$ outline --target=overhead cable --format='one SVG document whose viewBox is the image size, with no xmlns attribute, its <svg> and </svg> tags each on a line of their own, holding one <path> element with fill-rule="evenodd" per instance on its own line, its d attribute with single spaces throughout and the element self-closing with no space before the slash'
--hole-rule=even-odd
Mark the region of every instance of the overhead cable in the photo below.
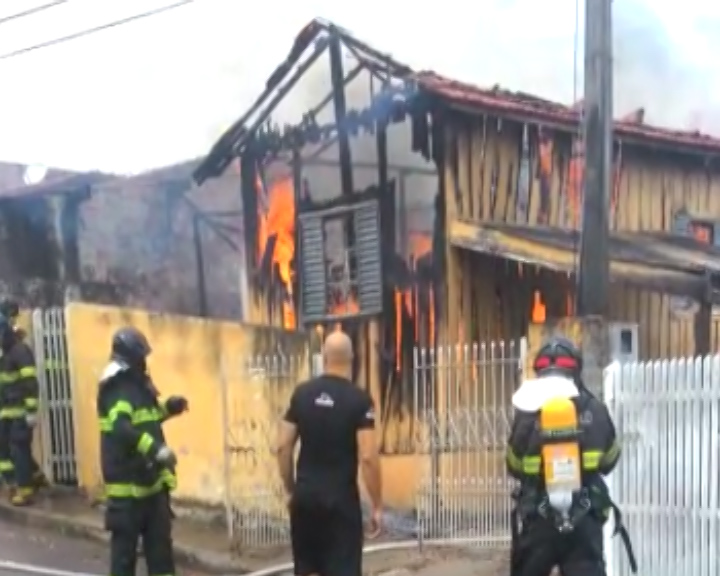
<svg viewBox="0 0 720 576">
<path fill-rule="evenodd" d="M 69 0 L 54 0 L 42 5 L 27 9 L 23 11 L 12 14 L 8 16 L 0 17 L 0 25 L 26 17 L 39 13 L 46 10 L 69 2 Z"/>
<path fill-rule="evenodd" d="M 64 36 L 56 38 L 33 45 L 14 50 L 10 52 L 0 55 L 0 60 L 5 60 L 19 56 L 42 49 L 54 46 L 124 25 L 142 19 L 161 14 L 192 3 L 197 0 L 180 0 L 180 1 L 151 10 L 133 15 L 97 26 L 89 28 Z"/>
</svg>

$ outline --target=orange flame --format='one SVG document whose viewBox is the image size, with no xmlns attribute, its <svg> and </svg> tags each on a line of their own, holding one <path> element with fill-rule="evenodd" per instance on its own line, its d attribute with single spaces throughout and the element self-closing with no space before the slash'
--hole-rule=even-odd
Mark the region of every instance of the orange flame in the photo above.
<svg viewBox="0 0 720 576">
<path fill-rule="evenodd" d="M 414 286 L 404 291 L 395 290 L 395 307 L 396 313 L 395 322 L 396 328 L 395 332 L 396 336 L 395 347 L 396 369 L 401 371 L 403 328 L 402 324 L 403 312 L 403 306 L 408 316 L 413 320 L 414 342 L 419 342 L 420 336 L 420 322 L 418 290 L 418 286 Z M 409 234 L 408 250 L 409 262 L 413 273 L 416 269 L 418 259 L 432 252 L 432 236 L 428 234 L 413 233 Z M 428 312 L 429 346 L 433 346 L 435 328 L 434 307 L 434 295 L 432 287 L 430 287 L 428 297 Z"/>
<path fill-rule="evenodd" d="M 283 326 L 287 329 L 296 329 L 296 318 L 292 300 L 292 282 L 293 278 L 291 266 L 295 253 L 295 211 L 294 188 L 292 179 L 289 177 L 273 183 L 267 192 L 267 207 L 262 207 L 263 202 L 258 202 L 258 260 L 265 252 L 268 241 L 274 235 L 276 239 L 272 259 L 273 267 L 277 266 L 280 279 L 286 287 L 287 297 L 283 305 Z M 258 180 L 258 192 L 262 195 L 262 183 Z"/>
<path fill-rule="evenodd" d="M 543 301 L 541 293 L 538 289 L 534 293 L 533 302 L 533 306 L 531 316 L 532 322 L 537 324 L 541 324 L 545 323 L 546 319 L 546 307 Z"/>
</svg>

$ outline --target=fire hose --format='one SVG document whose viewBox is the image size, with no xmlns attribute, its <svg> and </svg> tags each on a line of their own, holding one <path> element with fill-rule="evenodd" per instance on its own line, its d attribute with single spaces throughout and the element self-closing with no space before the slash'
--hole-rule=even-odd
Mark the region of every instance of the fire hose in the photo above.
<svg viewBox="0 0 720 576">
<path fill-rule="evenodd" d="M 467 537 L 463 538 L 450 538 L 428 539 L 419 540 L 417 539 L 397 541 L 366 546 L 363 550 L 364 555 L 396 550 L 405 550 L 415 548 L 421 549 L 425 546 L 438 547 L 445 547 L 460 546 L 477 543 L 480 539 L 477 537 Z M 294 567 L 292 563 L 283 563 L 248 573 L 244 576 L 274 576 L 286 573 L 292 574 Z"/>
</svg>

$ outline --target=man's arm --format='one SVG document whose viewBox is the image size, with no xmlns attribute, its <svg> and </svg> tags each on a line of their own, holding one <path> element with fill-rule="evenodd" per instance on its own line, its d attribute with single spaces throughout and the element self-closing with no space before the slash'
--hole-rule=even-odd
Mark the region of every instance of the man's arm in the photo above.
<svg viewBox="0 0 720 576">
<path fill-rule="evenodd" d="M 508 473 L 515 478 L 521 480 L 526 476 L 539 473 L 540 461 L 540 457 L 527 457 L 528 445 L 532 432 L 536 422 L 536 414 L 524 412 L 516 410 L 513 419 L 511 433 L 507 443 L 506 456 L 506 463 Z M 535 470 L 535 464 L 537 464 L 537 470 Z"/>
<path fill-rule="evenodd" d="M 600 457 L 598 470 L 601 474 L 606 475 L 610 474 L 616 466 L 621 456 L 621 445 L 617 438 L 616 430 L 612 418 L 606 405 L 597 399 L 597 411 L 600 415 L 599 424 L 605 428 L 605 439 L 602 456 Z"/>
<path fill-rule="evenodd" d="M 36 415 L 39 406 L 38 397 L 39 389 L 36 365 L 34 355 L 30 347 L 26 343 L 21 343 L 14 348 L 12 353 L 17 373 L 19 379 L 17 383 L 22 392 L 24 407 L 29 415 Z"/>
<path fill-rule="evenodd" d="M 298 437 L 297 427 L 299 414 L 297 393 L 295 391 L 292 395 L 288 409 L 283 419 L 280 423 L 278 436 L 277 453 L 278 468 L 285 490 L 288 495 L 292 495 L 295 484 L 293 455 L 294 457 L 294 450 Z"/>
<path fill-rule="evenodd" d="M 375 426 L 375 412 L 371 398 L 367 394 L 360 411 L 357 432 L 357 441 L 359 454 L 360 466 L 364 483 L 374 510 L 382 509 L 382 487 L 379 452 Z"/>
<path fill-rule="evenodd" d="M 124 396 L 118 383 L 105 383 L 100 385 L 107 388 L 101 390 L 98 402 L 101 432 L 111 435 L 130 449 L 136 451 L 150 459 L 155 459 L 160 448 L 161 448 L 148 432 L 140 433 L 132 424 L 133 406 Z"/>
</svg>

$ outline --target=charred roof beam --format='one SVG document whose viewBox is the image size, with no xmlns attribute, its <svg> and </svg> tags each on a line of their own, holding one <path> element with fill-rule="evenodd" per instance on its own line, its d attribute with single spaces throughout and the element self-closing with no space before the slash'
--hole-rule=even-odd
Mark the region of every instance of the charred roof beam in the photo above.
<svg viewBox="0 0 720 576">
<path fill-rule="evenodd" d="M 239 155 L 247 142 L 269 117 L 290 91 L 326 50 L 328 45 L 327 38 L 317 38 L 312 51 L 306 60 L 298 66 L 294 73 L 285 80 L 284 84 L 280 86 L 292 67 L 297 64 L 302 53 L 283 63 L 271 76 L 267 83 L 266 88 L 249 110 L 225 132 L 206 158 L 194 172 L 193 177 L 199 185 L 209 178 L 219 176 L 227 167 L 235 156 Z M 247 128 L 245 125 L 255 113 L 257 118 Z"/>
<path fill-rule="evenodd" d="M 327 47 L 329 38 L 337 38 L 343 46 L 349 50 L 370 73 L 384 80 L 389 76 L 404 78 L 413 73 L 412 69 L 364 43 L 345 30 L 329 22 L 315 19 L 303 29 L 295 41 L 285 61 L 276 68 L 267 80 L 265 89 L 246 113 L 227 130 L 213 147 L 208 155 L 194 172 L 193 177 L 198 186 L 209 178 L 220 176 L 236 156 L 240 155 L 248 141 L 270 116 L 273 111 Z M 297 68 L 294 74 L 287 78 L 291 70 L 299 61 L 307 49 L 314 42 L 313 51 L 306 61 Z M 350 82 L 362 69 L 359 68 L 349 74 L 346 83 Z M 328 102 L 326 98 L 316 109 L 321 110 Z M 256 114 L 256 120 L 246 127 L 249 121 Z M 283 86 L 278 88 L 284 82 Z"/>
</svg>

